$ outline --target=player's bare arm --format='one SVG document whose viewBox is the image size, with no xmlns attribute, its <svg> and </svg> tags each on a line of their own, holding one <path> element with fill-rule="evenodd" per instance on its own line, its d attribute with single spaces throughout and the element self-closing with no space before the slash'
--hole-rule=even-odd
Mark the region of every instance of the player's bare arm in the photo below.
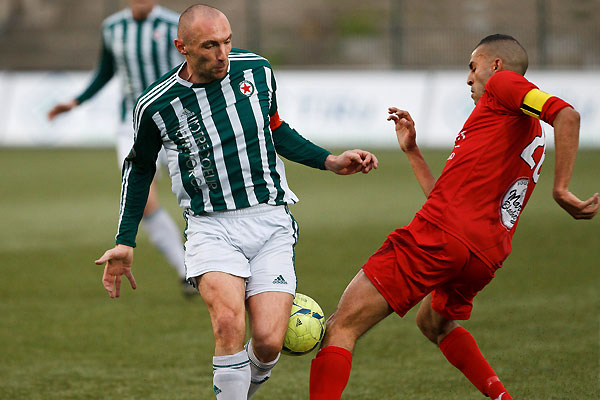
<svg viewBox="0 0 600 400">
<path fill-rule="evenodd" d="M 374 154 L 360 149 L 353 150 L 348 150 L 338 156 L 332 155 L 327 156 L 325 163 L 325 168 L 339 175 L 348 175 L 360 172 L 367 173 L 374 169 L 378 168 L 378 161 Z"/>
<path fill-rule="evenodd" d="M 391 106 L 388 110 L 389 115 L 388 120 L 394 121 L 397 139 L 401 150 L 406 154 L 412 169 L 426 197 L 427 197 L 435 185 L 436 179 L 433 175 L 422 154 L 416 142 L 416 133 L 414 121 L 408 112 Z"/>
<path fill-rule="evenodd" d="M 555 172 L 553 194 L 555 201 L 575 219 L 591 219 L 597 214 L 599 206 L 599 198 L 597 193 L 585 201 L 580 200 L 578 197 L 569 191 L 568 187 L 573 171 L 578 145 L 579 137 L 580 117 L 578 112 L 572 108 L 566 107 L 560 111 L 553 122 L 555 141 Z"/>
<path fill-rule="evenodd" d="M 99 259 L 94 262 L 98 265 L 103 265 L 106 263 L 102 279 L 103 285 L 108 292 L 111 298 L 120 297 L 121 278 L 124 274 L 129 281 L 132 289 L 136 289 L 136 283 L 131 270 L 133 258 L 133 248 L 129 246 L 118 244 L 113 248 L 106 251 Z"/>
</svg>

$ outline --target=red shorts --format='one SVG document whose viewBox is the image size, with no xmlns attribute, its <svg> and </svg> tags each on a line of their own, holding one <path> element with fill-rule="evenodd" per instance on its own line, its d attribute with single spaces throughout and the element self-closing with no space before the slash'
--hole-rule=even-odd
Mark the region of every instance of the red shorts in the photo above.
<svg viewBox="0 0 600 400">
<path fill-rule="evenodd" d="M 465 320 L 470 318 L 473 297 L 488 284 L 494 276 L 495 272 L 477 257 L 459 240 L 443 231 L 417 214 L 410 224 L 389 234 L 387 239 L 381 247 L 362 267 L 366 275 L 399 316 L 404 316 L 408 311 L 422 300 L 427 294 L 432 293 L 432 305 L 434 310 L 447 319 L 456 320 Z"/>
</svg>

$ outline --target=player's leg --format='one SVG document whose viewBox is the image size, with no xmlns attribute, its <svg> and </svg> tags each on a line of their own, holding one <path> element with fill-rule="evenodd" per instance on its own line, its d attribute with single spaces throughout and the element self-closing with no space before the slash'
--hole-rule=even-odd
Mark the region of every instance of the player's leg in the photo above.
<svg viewBox="0 0 600 400">
<path fill-rule="evenodd" d="M 248 399 L 270 378 L 271 371 L 279 359 L 288 322 L 294 295 L 284 292 L 263 292 L 248 298 L 246 303 L 250 323 L 251 339 L 245 346 L 250 360 L 251 374 L 251 382 L 248 394 Z"/>
<path fill-rule="evenodd" d="M 220 272 L 207 272 L 196 279 L 198 289 L 209 311 L 215 342 L 215 351 L 213 359 L 213 389 L 218 400 L 245 400 L 250 382 L 250 369 L 248 355 L 244 349 L 245 329 L 245 282 L 243 278 Z"/>
<path fill-rule="evenodd" d="M 461 275 L 448 285 L 438 289 L 426 296 L 420 305 L 417 315 L 417 325 L 425 336 L 431 341 L 438 346 L 449 362 L 463 373 L 475 387 L 485 395 L 494 399 L 511 400 L 512 398 L 480 351 L 475 340 L 468 331 L 457 323 L 456 319 L 460 320 L 469 319 L 472 306 L 473 297 L 495 276 L 478 258 L 472 257 L 470 262 L 465 266 Z"/>
<path fill-rule="evenodd" d="M 357 340 L 372 327 L 394 311 L 361 269 L 345 290 L 334 313 L 327 321 L 325 336 L 320 350 L 311 365 L 310 380 L 310 400 L 339 399 L 348 381 L 352 362 L 352 351 Z"/>
<path fill-rule="evenodd" d="M 246 345 L 251 367 L 251 383 L 248 395 L 249 399 L 269 379 L 272 370 L 278 361 L 289 319 L 293 299 L 296 289 L 296 277 L 294 265 L 294 248 L 298 238 L 298 226 L 288 209 L 282 206 L 258 205 L 256 211 L 248 210 L 249 215 L 238 229 L 256 240 L 255 246 L 251 246 L 252 241 L 248 237 L 245 241 L 248 245 L 244 246 L 245 253 L 250 259 L 251 276 L 247 278 L 246 291 L 246 302 L 250 325 L 251 339 Z"/>
</svg>

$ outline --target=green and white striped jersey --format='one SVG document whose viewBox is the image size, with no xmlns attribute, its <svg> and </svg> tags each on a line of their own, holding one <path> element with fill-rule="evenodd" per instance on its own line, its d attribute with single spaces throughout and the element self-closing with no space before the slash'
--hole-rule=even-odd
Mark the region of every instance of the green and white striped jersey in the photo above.
<svg viewBox="0 0 600 400">
<path fill-rule="evenodd" d="M 263 203 L 278 205 L 295 203 L 297 198 L 287 185 L 283 163 L 277 154 L 270 124 L 273 118 L 278 120 L 276 97 L 276 82 L 269 62 L 264 58 L 246 50 L 232 49 L 229 58 L 229 70 L 225 78 L 205 84 L 193 84 L 180 78 L 179 73 L 185 64 L 173 70 L 148 88 L 138 100 L 134 112 L 135 142 L 131 153 L 123 165 L 121 202 L 117 243 L 135 245 L 137 226 L 142 215 L 149 186 L 155 170 L 155 160 L 162 145 L 166 151 L 173 190 L 183 210 L 196 214 L 215 211 L 240 209 Z M 288 130 L 314 148 L 310 152 L 312 159 L 320 159 L 314 165 L 298 160 L 303 163 L 320 168 L 329 153 L 302 138 L 292 129 L 275 129 L 275 132 Z"/>
<path fill-rule="evenodd" d="M 156 5 L 146 19 L 139 21 L 133 18 L 131 10 L 125 9 L 110 16 L 103 21 L 102 28 L 102 47 L 100 61 L 92 81 L 82 94 L 76 99 L 81 103 L 92 97 L 115 75 L 119 76 L 121 80 L 122 102 L 122 116 L 133 110 L 136 99 L 149 85 L 183 61 L 182 57 L 172 43 L 177 36 L 177 28 L 179 15 L 173 11 Z"/>
</svg>

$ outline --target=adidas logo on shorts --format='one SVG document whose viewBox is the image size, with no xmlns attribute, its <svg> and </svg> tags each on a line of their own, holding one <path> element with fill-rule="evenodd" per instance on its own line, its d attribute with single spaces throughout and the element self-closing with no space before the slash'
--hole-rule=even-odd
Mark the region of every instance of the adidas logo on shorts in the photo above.
<svg viewBox="0 0 600 400">
<path fill-rule="evenodd" d="M 283 284 L 287 285 L 288 284 L 285 280 L 282 275 L 279 275 L 278 277 L 274 279 L 272 283 L 275 284 Z"/>
</svg>

